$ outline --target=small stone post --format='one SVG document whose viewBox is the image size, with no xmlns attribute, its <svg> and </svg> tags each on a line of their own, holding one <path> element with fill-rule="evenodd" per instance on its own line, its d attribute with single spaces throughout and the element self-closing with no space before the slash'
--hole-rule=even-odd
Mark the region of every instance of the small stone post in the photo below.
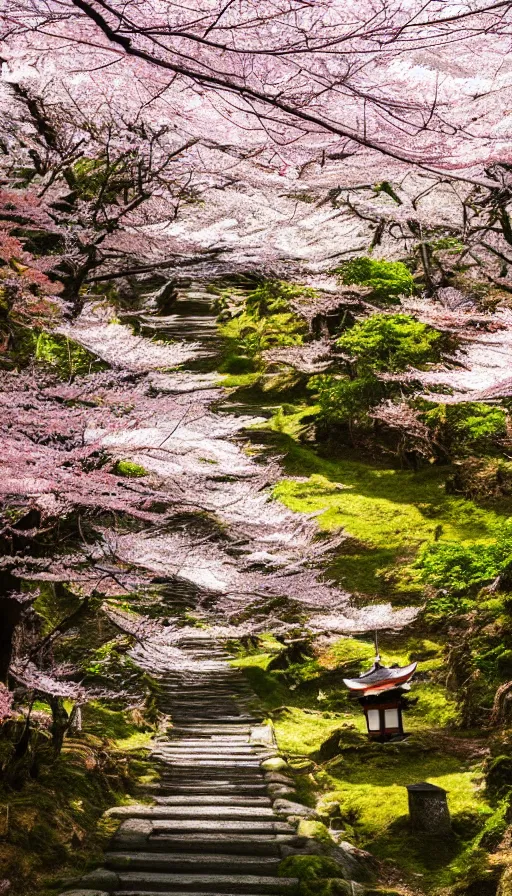
<svg viewBox="0 0 512 896">
<path fill-rule="evenodd" d="M 445 836 L 452 833 L 450 816 L 447 801 L 447 791 L 437 786 L 424 782 L 407 786 L 409 807 L 409 815 L 412 832 L 436 836 Z"/>
</svg>

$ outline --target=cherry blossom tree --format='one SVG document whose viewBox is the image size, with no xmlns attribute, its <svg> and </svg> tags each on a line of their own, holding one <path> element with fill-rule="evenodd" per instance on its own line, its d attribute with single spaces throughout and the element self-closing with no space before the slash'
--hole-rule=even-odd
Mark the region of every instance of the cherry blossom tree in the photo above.
<svg viewBox="0 0 512 896">
<path fill-rule="evenodd" d="M 7 44 L 13 65 L 21 52 L 22 63 L 42 66 L 41 50 L 51 69 L 65 69 L 71 58 L 73 71 L 93 70 L 92 81 L 102 76 L 118 77 L 120 83 L 143 84 L 152 100 L 165 98 L 171 114 L 177 114 L 197 132 L 207 126 L 210 135 L 224 135 L 223 142 L 248 147 L 271 158 L 285 172 L 290 164 L 337 162 L 360 145 L 400 160 L 454 172 L 474 168 L 477 161 L 502 158 L 506 152 L 507 93 L 511 81 L 500 65 L 510 35 L 510 3 L 484 1 L 441 4 L 432 0 L 346 2 L 342 0 L 279 0 L 270 7 L 252 0 L 236 3 L 223 0 L 199 0 L 187 5 L 160 2 L 75 0 L 59 3 L 48 0 L 16 0 L 6 23 Z M 475 75 L 474 58 L 480 61 Z"/>
</svg>

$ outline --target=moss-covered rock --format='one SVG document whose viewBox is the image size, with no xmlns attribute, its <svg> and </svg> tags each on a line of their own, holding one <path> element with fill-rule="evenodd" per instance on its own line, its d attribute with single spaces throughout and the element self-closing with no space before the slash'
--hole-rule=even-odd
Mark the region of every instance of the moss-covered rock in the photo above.
<svg viewBox="0 0 512 896">
<path fill-rule="evenodd" d="M 508 866 L 503 873 L 500 880 L 497 892 L 497 896 L 512 896 L 512 866 Z"/>
<path fill-rule="evenodd" d="M 272 772 L 279 772 L 290 771 L 290 767 L 286 761 L 280 757 L 275 757 L 264 760 L 261 764 L 261 768 L 265 771 Z"/>
<path fill-rule="evenodd" d="M 304 819 L 300 821 L 298 829 L 298 835 L 310 839 L 314 839 L 327 846 L 332 846 L 333 840 L 326 825 L 321 822 L 310 819 Z"/>
<path fill-rule="evenodd" d="M 118 475 L 126 477 L 135 478 L 143 477 L 149 474 L 147 470 L 139 464 L 128 460 L 118 460 L 114 467 L 114 472 Z"/>
<path fill-rule="evenodd" d="M 289 856 L 279 864 L 279 877 L 295 877 L 299 880 L 301 896 L 336 896 L 349 896 L 353 891 L 350 883 L 345 882 L 343 870 L 339 864 L 327 856 L 311 855 L 300 855 L 296 856 Z"/>
</svg>

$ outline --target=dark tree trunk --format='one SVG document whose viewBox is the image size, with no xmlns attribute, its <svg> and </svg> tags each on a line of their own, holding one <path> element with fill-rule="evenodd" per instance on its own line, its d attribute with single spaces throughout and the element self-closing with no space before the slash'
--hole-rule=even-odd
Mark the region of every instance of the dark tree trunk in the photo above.
<svg viewBox="0 0 512 896">
<path fill-rule="evenodd" d="M 52 723 L 51 727 L 52 743 L 55 755 L 58 756 L 61 752 L 65 736 L 69 727 L 70 721 L 70 717 L 64 707 L 62 698 L 58 697 L 51 697 L 49 701 L 52 713 Z"/>
<path fill-rule="evenodd" d="M 20 620 L 22 612 L 22 605 L 14 597 L 2 596 L 0 600 L 0 681 L 6 684 L 12 653 L 14 632 Z M 0 578 L 0 587 L 2 583 Z"/>
</svg>

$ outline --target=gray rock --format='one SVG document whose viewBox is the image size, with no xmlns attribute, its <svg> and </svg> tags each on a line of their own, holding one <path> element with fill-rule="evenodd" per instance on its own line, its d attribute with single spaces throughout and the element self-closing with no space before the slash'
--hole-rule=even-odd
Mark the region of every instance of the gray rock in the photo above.
<svg viewBox="0 0 512 896">
<path fill-rule="evenodd" d="M 292 855 L 325 855 L 325 850 L 320 842 L 308 837 L 305 841 L 303 840 L 300 846 L 297 846 L 284 844 L 280 846 L 280 852 L 282 857 L 285 858 Z"/>
<path fill-rule="evenodd" d="M 76 889 L 72 890 L 67 890 L 62 896 L 111 896 L 108 892 L 95 889 L 94 890 L 88 889 Z"/>
<path fill-rule="evenodd" d="M 151 835 L 153 828 L 153 824 L 149 819 L 134 818 L 123 821 L 115 834 L 114 839 L 116 843 L 121 842 L 125 843 L 132 842 L 144 842 Z"/>
<path fill-rule="evenodd" d="M 298 803 L 283 799 L 276 799 L 273 805 L 274 810 L 279 814 L 283 814 L 297 818 L 304 818 L 318 820 L 319 816 L 315 810 Z"/>
<path fill-rule="evenodd" d="M 374 879 L 377 871 L 377 863 L 375 858 L 369 853 L 364 850 L 359 849 L 345 840 L 338 846 L 328 848 L 328 855 L 342 866 L 346 876 L 357 881 L 369 882 Z"/>
<path fill-rule="evenodd" d="M 250 735 L 250 743 L 254 745 L 262 745 L 275 748 L 276 744 L 273 729 L 271 725 L 262 725 L 252 728 Z"/>
<path fill-rule="evenodd" d="M 277 797 L 285 798 L 292 797 L 296 796 L 296 792 L 294 788 L 291 788 L 281 784 L 269 784 L 267 788 L 269 794 L 274 798 L 279 798 Z"/>
<path fill-rule="evenodd" d="M 280 757 L 275 757 L 264 760 L 261 764 L 261 768 L 265 771 L 272 772 L 282 772 L 290 769 L 289 765 L 285 760 Z"/>
<path fill-rule="evenodd" d="M 100 868 L 89 873 L 80 879 L 80 887 L 86 891 L 97 890 L 105 892 L 112 892 L 119 887 L 119 880 L 118 876 L 115 872 Z"/>
<path fill-rule="evenodd" d="M 265 782 L 271 784 L 280 784 L 292 787 L 295 785 L 293 779 L 286 775 L 282 774 L 278 772 L 266 772 L 264 776 Z"/>
</svg>

